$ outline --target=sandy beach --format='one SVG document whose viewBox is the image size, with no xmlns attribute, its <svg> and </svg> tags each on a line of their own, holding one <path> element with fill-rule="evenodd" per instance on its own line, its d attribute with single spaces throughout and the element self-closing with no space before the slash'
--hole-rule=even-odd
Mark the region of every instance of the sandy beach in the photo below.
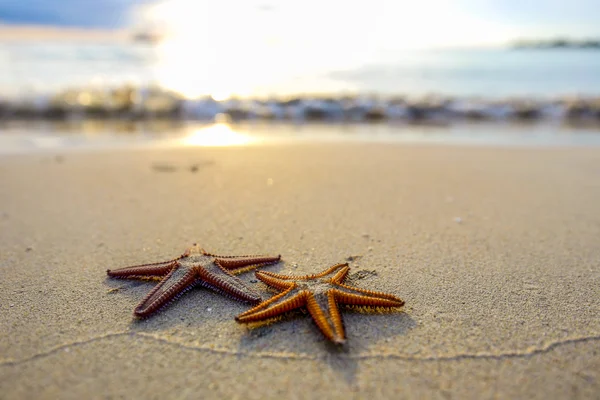
<svg viewBox="0 0 600 400">
<path fill-rule="evenodd" d="M 344 143 L 318 144 L 305 143 L 223 148 L 196 148 L 26 154 L 0 156 L 0 311 L 0 399 L 93 398 L 263 399 L 280 398 L 524 398 L 531 399 L 598 398 L 600 391 L 600 157 L 599 148 L 492 148 Z M 340 262 L 350 262 L 353 285 L 391 293 L 405 300 L 404 312 L 381 314 L 343 312 L 348 343 L 340 349 L 329 344 L 308 316 L 301 315 L 251 330 L 233 319 L 249 307 L 202 288 L 192 290 L 152 318 L 134 321 L 132 311 L 155 283 L 107 279 L 106 269 L 174 258 L 195 242 L 218 254 L 281 253 L 284 262 L 264 269 L 275 272 L 308 275 Z M 244 281 L 257 287 L 265 299 L 273 295 L 248 272 L 238 275 Z"/>
</svg>

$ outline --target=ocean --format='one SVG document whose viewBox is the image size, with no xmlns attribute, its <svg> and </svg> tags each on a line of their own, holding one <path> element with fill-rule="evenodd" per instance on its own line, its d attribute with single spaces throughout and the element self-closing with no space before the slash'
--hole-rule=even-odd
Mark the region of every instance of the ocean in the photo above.
<svg viewBox="0 0 600 400">
<path fill-rule="evenodd" d="M 519 96 L 548 97 L 577 96 L 600 96 L 600 51 L 591 49 L 527 49 L 493 48 L 494 49 L 410 50 L 382 56 L 380 60 L 365 60 L 360 64 L 333 70 L 313 68 L 304 72 L 295 70 L 293 76 L 278 75 L 273 81 L 264 80 L 245 91 L 244 95 L 290 95 L 308 93 L 331 94 L 366 94 L 422 96 L 432 94 L 451 96 L 471 96 L 487 98 Z M 21 42 L 0 42 L 0 92 L 4 97 L 23 95 L 56 93 L 60 90 L 100 85 L 115 86 L 130 84 L 138 86 L 153 84 L 162 85 L 162 67 L 169 62 L 162 54 L 160 46 L 142 43 L 94 43 L 25 41 Z M 209 95 L 214 93 L 197 88 L 197 93 Z M 244 62 L 240 61 L 239 69 L 244 69 Z M 178 68 L 172 68 L 175 75 Z"/>
<path fill-rule="evenodd" d="M 110 119 L 161 117 L 210 122 L 219 114 L 228 113 L 239 119 L 291 120 L 295 123 L 311 120 L 319 122 L 413 121 L 441 124 L 457 119 L 499 121 L 505 122 L 513 116 L 523 120 L 545 119 L 554 123 L 553 131 L 557 131 L 556 121 L 577 122 L 571 131 L 584 131 L 584 144 L 595 143 L 590 137 L 600 132 L 600 51 L 589 49 L 513 49 L 509 48 L 412 50 L 382 55 L 379 59 L 365 60 L 338 68 L 318 67 L 318 63 L 307 63 L 311 68 L 269 72 L 275 67 L 264 64 L 263 72 L 257 71 L 258 60 L 250 68 L 248 59 L 240 59 L 238 65 L 219 65 L 219 60 L 207 59 L 212 68 L 202 70 L 201 56 L 189 48 L 190 62 L 180 54 L 173 60 L 160 44 L 125 42 L 112 43 L 52 41 L 0 41 L 0 121 L 5 121 L 2 130 L 16 132 L 11 120 L 56 119 L 56 106 L 61 107 L 60 117 L 72 121 L 71 111 L 75 110 L 79 119 L 93 105 L 95 118 Z M 113 92 L 126 87 L 138 92 L 131 105 L 116 107 Z M 45 124 L 45 131 L 60 132 L 62 128 Z M 545 143 L 557 136 L 543 135 Z M 164 96 L 157 99 L 156 91 L 164 91 Z M 114 133 L 114 126 L 108 124 L 106 129 Z M 124 107 L 130 114 L 120 113 Z"/>
</svg>

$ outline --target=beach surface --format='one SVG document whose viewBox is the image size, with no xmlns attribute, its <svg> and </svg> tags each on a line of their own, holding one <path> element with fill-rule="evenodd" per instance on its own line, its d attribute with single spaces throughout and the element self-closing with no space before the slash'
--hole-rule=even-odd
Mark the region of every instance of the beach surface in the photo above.
<svg viewBox="0 0 600 400">
<path fill-rule="evenodd" d="M 600 152 L 598 148 L 504 148 L 348 143 L 305 143 L 257 146 L 44 153 L 0 156 L 0 311 L 0 399 L 89 398 L 225 398 L 232 399 L 309 398 L 351 399 L 356 398 L 598 398 L 600 389 Z M 403 312 L 372 314 L 343 311 L 348 344 L 341 348 L 329 344 L 306 314 L 250 330 L 233 319 L 249 306 L 197 287 L 148 320 L 134 321 L 131 312 L 156 283 L 107 279 L 106 269 L 175 258 L 194 242 L 217 254 L 281 254 L 285 262 L 264 268 L 277 273 L 310 274 L 340 262 L 350 262 L 350 281 L 358 287 L 392 293 L 407 301 Z M 238 276 L 257 287 L 265 299 L 272 295 L 249 271 Z"/>
</svg>

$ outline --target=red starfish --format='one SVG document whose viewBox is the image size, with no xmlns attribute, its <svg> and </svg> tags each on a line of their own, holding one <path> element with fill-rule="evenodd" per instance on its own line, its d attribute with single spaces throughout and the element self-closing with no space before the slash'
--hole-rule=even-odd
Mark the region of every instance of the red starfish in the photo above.
<svg viewBox="0 0 600 400">
<path fill-rule="evenodd" d="M 259 303 L 261 299 L 258 293 L 232 274 L 229 270 L 238 270 L 278 263 L 281 257 L 263 256 L 220 256 L 208 253 L 195 244 L 179 257 L 173 260 L 149 264 L 133 266 L 107 271 L 108 276 L 117 278 L 134 279 L 160 279 L 160 283 L 150 292 L 134 310 L 134 315 L 138 317 L 146 317 L 157 311 L 196 285 L 207 287 L 237 300 L 245 301 L 254 304 Z"/>
<path fill-rule="evenodd" d="M 261 303 L 252 309 L 237 316 L 236 321 L 243 323 L 249 323 L 267 320 L 292 310 L 302 307 L 306 308 L 322 333 L 331 341 L 340 344 L 345 342 L 345 334 L 342 320 L 338 305 L 345 305 L 375 307 L 399 307 L 403 305 L 404 301 L 390 294 L 362 289 L 344 284 L 345 279 L 350 269 L 347 264 L 337 264 L 318 274 L 302 276 L 289 276 L 263 271 L 256 271 L 255 276 L 266 284 L 283 292 Z"/>
</svg>

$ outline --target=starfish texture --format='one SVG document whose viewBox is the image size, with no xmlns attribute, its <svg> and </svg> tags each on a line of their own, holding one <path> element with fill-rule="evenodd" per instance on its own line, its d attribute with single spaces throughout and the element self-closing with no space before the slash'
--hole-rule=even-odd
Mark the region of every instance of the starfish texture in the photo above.
<svg viewBox="0 0 600 400">
<path fill-rule="evenodd" d="M 337 264 L 318 274 L 302 276 L 291 276 L 278 274 L 265 271 L 255 271 L 256 277 L 269 286 L 283 291 L 277 295 L 261 303 L 236 317 L 236 321 L 243 323 L 249 323 L 267 320 L 298 308 L 305 307 L 320 330 L 326 338 L 336 343 L 340 344 L 345 342 L 345 335 L 343 323 L 338 306 L 342 305 L 376 307 L 401 307 L 405 302 L 394 295 L 363 289 L 343 284 L 350 269 L 348 264 Z"/>
<path fill-rule="evenodd" d="M 208 253 L 195 244 L 176 259 L 168 261 L 127 267 L 107 271 L 108 276 L 116 278 L 129 279 L 160 279 L 160 283 L 138 304 L 134 311 L 136 317 L 146 317 L 154 313 L 174 300 L 188 290 L 197 285 L 203 286 L 214 290 L 234 299 L 254 304 L 260 303 L 261 297 L 257 292 L 232 274 L 232 270 L 239 270 L 274 264 L 280 261 L 281 256 L 220 256 Z"/>
</svg>

